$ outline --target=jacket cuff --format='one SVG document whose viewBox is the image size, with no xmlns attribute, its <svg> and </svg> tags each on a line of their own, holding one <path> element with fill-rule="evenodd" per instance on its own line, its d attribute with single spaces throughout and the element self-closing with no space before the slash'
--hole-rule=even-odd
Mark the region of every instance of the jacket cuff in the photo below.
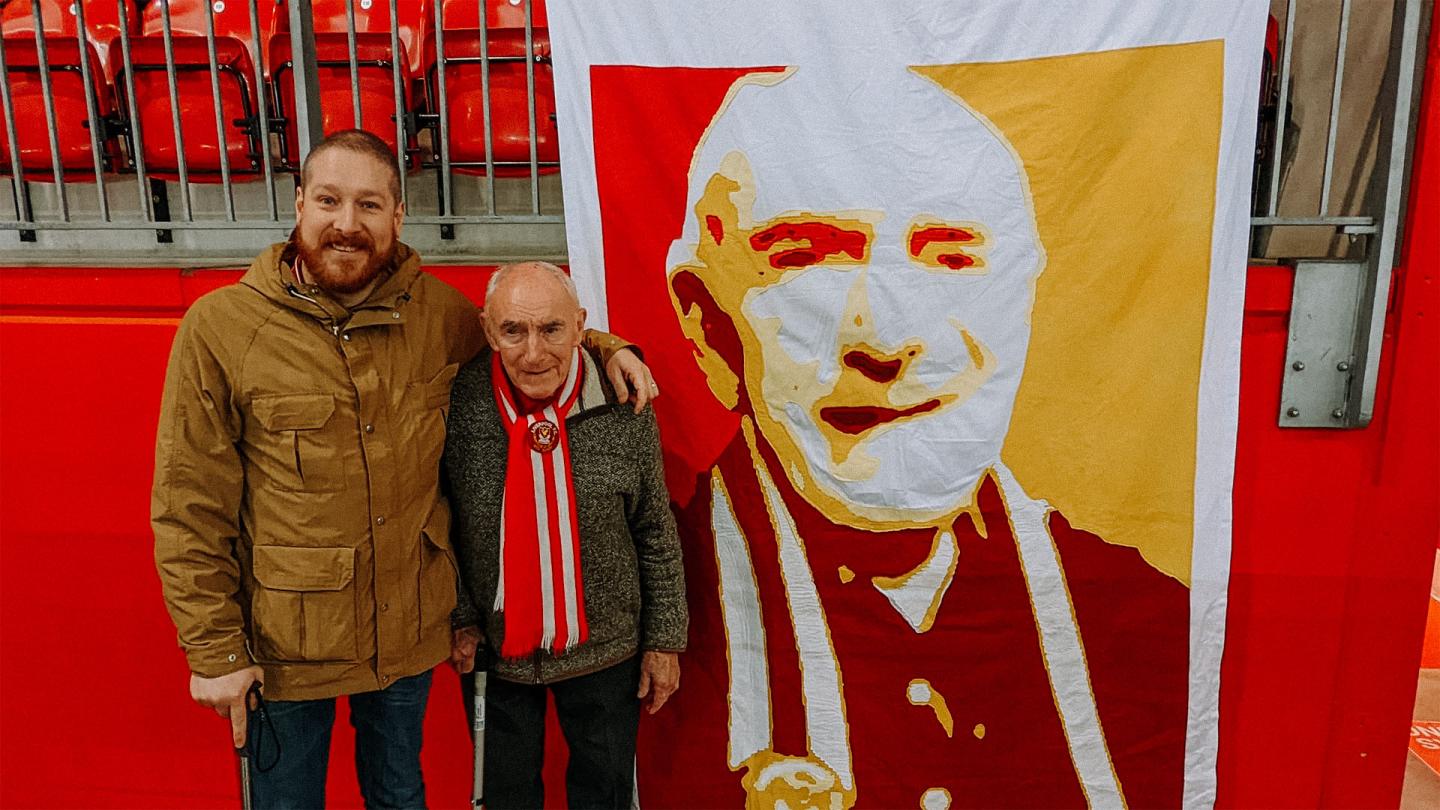
<svg viewBox="0 0 1440 810">
<path fill-rule="evenodd" d="M 243 637 L 234 640 L 197 649 L 185 650 L 190 670 L 199 677 L 212 678 L 221 677 L 254 665 L 254 661 Z"/>
<path fill-rule="evenodd" d="M 640 649 L 645 652 L 671 652 L 678 653 L 686 651 L 688 640 L 686 631 L 682 629 L 677 631 L 642 632 Z"/>
<path fill-rule="evenodd" d="M 451 614 L 450 619 L 451 630 L 456 630 L 467 627 L 482 627 L 481 614 L 466 600 L 461 600 Z"/>
<path fill-rule="evenodd" d="M 642 350 L 638 345 L 630 343 L 619 336 L 593 329 L 586 329 L 582 336 L 582 342 L 584 346 L 597 352 L 600 356 L 602 365 L 608 364 L 615 354 L 624 349 L 630 349 L 644 363 L 644 355 Z"/>
</svg>

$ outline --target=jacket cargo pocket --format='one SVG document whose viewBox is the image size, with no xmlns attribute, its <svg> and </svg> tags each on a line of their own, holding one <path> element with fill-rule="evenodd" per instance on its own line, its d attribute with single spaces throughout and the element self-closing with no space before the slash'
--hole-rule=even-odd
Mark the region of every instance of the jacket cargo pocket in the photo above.
<svg viewBox="0 0 1440 810">
<path fill-rule="evenodd" d="M 330 492 L 343 490 L 345 481 L 345 469 L 340 457 L 341 444 L 337 442 L 333 431 L 325 429 L 337 408 L 332 394 L 312 394 L 289 394 L 257 396 L 252 401 L 252 410 L 265 431 L 265 437 L 256 440 L 265 442 L 266 455 L 275 463 L 268 469 L 276 487 L 283 490 L 314 492 Z"/>
<path fill-rule="evenodd" d="M 457 604 L 457 590 L 459 586 L 458 569 L 450 544 L 448 511 L 438 506 L 430 516 L 422 532 L 421 565 L 419 580 L 420 624 L 419 637 L 423 641 L 427 630 L 440 626 L 448 627 L 451 614 Z"/>
<path fill-rule="evenodd" d="M 357 659 L 355 594 L 353 584 L 355 553 L 352 548 L 307 548 L 259 545 L 254 547 L 253 568 L 258 585 L 253 595 L 252 610 L 252 630 L 258 658 L 263 661 L 308 662 L 353 661 Z"/>
</svg>

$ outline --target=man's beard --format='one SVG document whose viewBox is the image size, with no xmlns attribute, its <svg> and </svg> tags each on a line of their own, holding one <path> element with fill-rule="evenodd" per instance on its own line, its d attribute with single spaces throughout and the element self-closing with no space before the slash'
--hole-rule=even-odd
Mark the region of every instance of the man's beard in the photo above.
<svg viewBox="0 0 1440 810">
<path fill-rule="evenodd" d="M 385 253 L 376 253 L 373 239 L 362 233 L 347 237 L 327 231 L 316 246 L 309 245 L 297 232 L 294 241 L 300 262 L 311 282 L 332 295 L 349 295 L 363 290 L 383 274 L 392 271 L 397 248 L 394 241 Z M 325 249 L 332 246 L 350 247 L 365 251 L 369 258 L 357 268 L 351 263 L 341 264 L 336 253 L 327 254 Z"/>
</svg>

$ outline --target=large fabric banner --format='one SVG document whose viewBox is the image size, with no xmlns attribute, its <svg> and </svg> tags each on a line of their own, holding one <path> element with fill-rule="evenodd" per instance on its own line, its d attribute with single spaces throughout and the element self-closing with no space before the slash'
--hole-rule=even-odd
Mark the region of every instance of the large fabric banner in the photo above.
<svg viewBox="0 0 1440 810">
<path fill-rule="evenodd" d="M 642 727 L 638 770 L 642 807 L 1199 807 L 1214 803 L 1219 667 L 1224 631 L 1248 198 L 1266 6 L 1265 0 L 834 3 L 758 0 L 703 3 L 549 0 L 570 260 L 591 320 L 642 345 L 664 392 L 658 404 L 671 494 L 684 545 L 692 623 L 679 693 Z"/>
</svg>

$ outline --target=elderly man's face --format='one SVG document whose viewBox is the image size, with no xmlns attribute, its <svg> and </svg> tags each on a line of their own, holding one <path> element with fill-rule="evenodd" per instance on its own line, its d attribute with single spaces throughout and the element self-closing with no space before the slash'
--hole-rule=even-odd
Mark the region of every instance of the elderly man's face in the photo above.
<svg viewBox="0 0 1440 810">
<path fill-rule="evenodd" d="M 543 400 L 556 394 L 567 377 L 583 332 L 586 313 L 569 289 L 549 271 L 532 264 L 515 267 L 502 279 L 486 302 L 483 316 L 486 333 L 492 348 L 499 353 L 507 377 L 521 392 L 532 399 Z"/>
<path fill-rule="evenodd" d="M 943 519 L 968 506 L 979 477 L 998 459 L 1025 359 L 1034 281 L 1041 261 L 1027 202 L 1020 193 L 1013 157 L 987 132 L 974 136 L 982 147 L 923 168 L 912 183 L 878 175 L 863 155 L 840 153 L 852 168 L 806 165 L 829 183 L 818 201 L 803 200 L 805 185 L 783 175 L 796 161 L 752 162 L 746 151 L 732 150 L 709 174 L 695 208 L 695 262 L 674 267 L 671 282 L 678 312 L 715 387 L 718 378 L 733 373 L 736 392 L 799 492 L 833 517 L 874 527 Z"/>
</svg>

